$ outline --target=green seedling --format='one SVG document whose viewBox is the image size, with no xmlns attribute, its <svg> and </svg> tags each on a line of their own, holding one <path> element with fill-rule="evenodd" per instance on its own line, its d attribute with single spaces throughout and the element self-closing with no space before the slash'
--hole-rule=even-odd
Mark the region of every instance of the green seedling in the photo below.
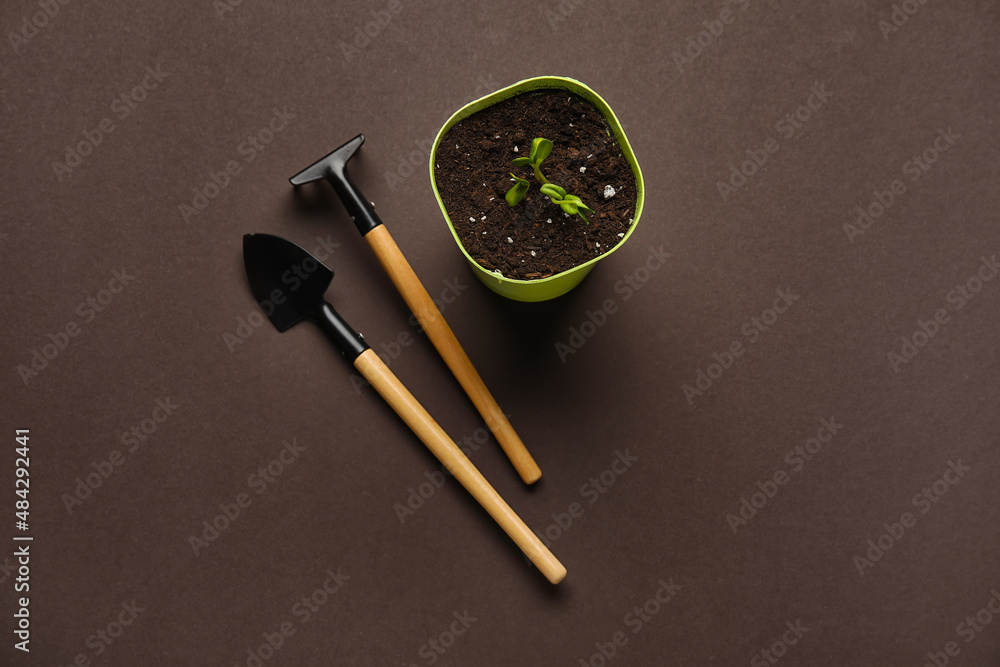
<svg viewBox="0 0 1000 667">
<path fill-rule="evenodd" d="M 549 197 L 551 202 L 560 206 L 563 211 L 571 215 L 578 215 L 583 219 L 585 223 L 590 223 L 583 211 L 594 212 L 590 208 L 586 206 L 578 196 L 567 194 L 563 187 L 550 183 L 541 186 L 540 191 Z"/>
<path fill-rule="evenodd" d="M 549 183 L 541 171 L 541 166 L 544 161 L 551 153 L 553 146 L 551 141 L 541 137 L 533 139 L 529 152 L 529 157 L 522 157 L 514 159 L 512 163 L 515 166 L 521 166 L 530 165 L 534 172 L 536 179 L 542 185 Z"/>
<path fill-rule="evenodd" d="M 505 198 L 508 204 L 512 207 L 519 203 L 526 195 L 530 187 L 530 182 L 511 173 L 510 175 L 515 180 L 515 185 L 506 193 Z"/>
<path fill-rule="evenodd" d="M 512 163 L 515 167 L 526 166 L 532 166 L 536 180 L 540 183 L 540 192 L 549 197 L 551 202 L 560 206 L 563 211 L 570 215 L 579 215 L 586 223 L 590 224 L 584 212 L 594 212 L 586 206 L 578 196 L 567 194 L 564 188 L 550 182 L 544 175 L 541 170 L 543 162 L 551 154 L 553 146 L 551 141 L 541 137 L 533 139 L 529 152 L 529 156 L 514 159 Z M 505 199 L 512 208 L 523 200 L 530 188 L 530 182 L 511 173 L 515 183 L 505 195 Z"/>
</svg>

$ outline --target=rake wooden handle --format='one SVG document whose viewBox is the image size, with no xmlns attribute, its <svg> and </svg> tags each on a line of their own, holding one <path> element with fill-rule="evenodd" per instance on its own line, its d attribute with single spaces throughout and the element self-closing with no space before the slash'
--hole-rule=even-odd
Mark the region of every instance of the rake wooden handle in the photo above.
<svg viewBox="0 0 1000 667">
<path fill-rule="evenodd" d="M 384 225 L 378 225 L 364 236 L 372 248 L 383 267 L 443 359 L 470 398 L 525 483 L 532 484 L 541 477 L 540 469 L 489 391 L 441 313 L 407 261 Z"/>
<path fill-rule="evenodd" d="M 365 378 L 454 476 L 493 518 L 551 583 L 558 583 L 565 577 L 566 569 L 514 511 L 509 506 L 453 441 L 381 360 L 373 350 L 367 349 L 355 359 L 354 365 Z"/>
</svg>

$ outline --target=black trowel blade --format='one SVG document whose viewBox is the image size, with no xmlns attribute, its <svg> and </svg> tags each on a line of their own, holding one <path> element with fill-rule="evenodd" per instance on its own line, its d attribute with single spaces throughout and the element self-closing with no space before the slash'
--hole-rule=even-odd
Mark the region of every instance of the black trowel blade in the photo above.
<svg viewBox="0 0 1000 667">
<path fill-rule="evenodd" d="M 280 237 L 260 233 L 243 235 L 244 264 L 253 295 L 264 312 L 279 331 L 285 331 L 304 319 L 317 316 L 324 303 L 324 295 L 335 275 L 332 271 L 300 246 Z"/>
</svg>

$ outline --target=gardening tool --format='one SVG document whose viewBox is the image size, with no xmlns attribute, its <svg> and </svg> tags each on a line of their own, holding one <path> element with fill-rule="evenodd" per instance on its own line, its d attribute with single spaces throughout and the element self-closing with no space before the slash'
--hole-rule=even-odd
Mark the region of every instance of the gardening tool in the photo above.
<svg viewBox="0 0 1000 667">
<path fill-rule="evenodd" d="M 244 263 L 252 291 L 261 309 L 282 333 L 304 319 L 309 319 L 321 327 L 341 352 L 367 380 L 433 453 L 495 520 L 550 582 L 557 583 L 567 574 L 565 568 L 501 497 L 458 447 L 366 343 L 361 335 L 352 329 L 325 299 L 324 295 L 334 276 L 332 271 L 299 246 L 282 238 L 266 234 L 248 234 L 243 237 Z"/>
<path fill-rule="evenodd" d="M 364 135 L 359 135 L 291 178 L 290 182 L 296 186 L 324 178 L 332 184 L 362 236 L 366 239 L 383 267 L 435 347 L 480 413 L 525 483 L 532 484 L 540 478 L 541 471 L 489 391 L 442 315 L 369 202 L 346 174 L 346 164 L 364 142 Z"/>
</svg>

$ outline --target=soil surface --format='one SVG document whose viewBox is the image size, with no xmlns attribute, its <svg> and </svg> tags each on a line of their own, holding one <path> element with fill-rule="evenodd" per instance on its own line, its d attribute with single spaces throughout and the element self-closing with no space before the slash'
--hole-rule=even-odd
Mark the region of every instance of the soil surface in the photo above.
<svg viewBox="0 0 1000 667">
<path fill-rule="evenodd" d="M 441 141 L 435 159 L 435 177 L 441 198 L 464 247 L 481 266 L 515 279 L 539 279 L 564 271 L 605 253 L 621 242 L 634 216 L 636 193 L 635 176 L 603 117 L 591 103 L 564 90 L 541 90 L 516 96 L 483 110 L 456 124 Z M 541 166 L 545 178 L 581 198 L 594 212 L 587 214 L 589 225 L 576 215 L 568 216 L 541 192 L 530 166 L 513 167 L 511 160 L 528 155 L 533 137 L 545 137 L 553 142 L 553 151 Z M 513 184 L 510 172 L 532 182 L 526 198 L 514 207 L 508 206 L 504 196 Z M 605 188 L 610 185 L 616 194 L 605 200 Z"/>
</svg>

